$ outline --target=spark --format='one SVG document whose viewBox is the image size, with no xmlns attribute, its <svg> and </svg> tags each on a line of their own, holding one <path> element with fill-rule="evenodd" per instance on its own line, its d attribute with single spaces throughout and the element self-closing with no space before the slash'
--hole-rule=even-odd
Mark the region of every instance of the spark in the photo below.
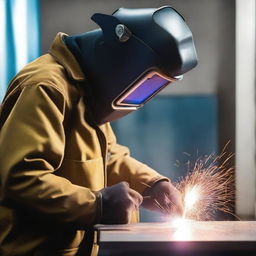
<svg viewBox="0 0 256 256">
<path fill-rule="evenodd" d="M 183 199 L 183 213 L 181 219 L 185 220 L 189 219 L 203 221 L 210 220 L 214 220 L 217 212 L 220 211 L 233 216 L 238 219 L 240 219 L 233 213 L 235 194 L 235 187 L 234 168 L 230 166 L 230 160 L 233 158 L 234 154 L 225 152 L 229 142 L 225 146 L 220 155 L 211 154 L 202 156 L 197 159 L 192 167 L 191 161 L 187 161 L 185 165 L 188 171 L 187 175 L 174 185 L 180 191 Z M 164 203 L 159 201 L 152 197 L 154 205 L 163 213 L 166 214 L 166 218 L 172 218 L 172 213 L 175 212 L 175 205 L 171 202 L 169 196 L 165 195 Z M 151 189 L 151 186 L 143 182 L 140 183 Z M 148 195 L 145 195 L 144 198 L 152 198 Z"/>
<path fill-rule="evenodd" d="M 219 156 L 212 154 L 208 156 L 199 157 L 192 168 L 184 178 L 180 180 L 176 186 L 181 192 L 183 199 L 184 209 L 182 217 L 197 220 L 213 220 L 217 211 L 221 211 L 239 218 L 233 214 L 232 210 L 234 206 L 235 189 L 234 188 L 234 168 L 229 166 L 230 159 L 235 155 L 233 154 L 227 154 L 225 151 L 227 144 Z"/>
<path fill-rule="evenodd" d="M 183 154 L 189 156 L 190 157 L 192 155 L 186 152 L 183 152 Z"/>
<path fill-rule="evenodd" d="M 194 185 L 196 186 L 190 187 L 189 187 L 185 193 L 184 198 L 184 207 L 183 216 L 181 217 L 185 218 L 188 210 L 192 209 L 195 204 L 200 198 L 200 192 L 198 188 L 198 186 Z"/>
<path fill-rule="evenodd" d="M 181 191 L 183 198 L 184 209 L 182 217 L 170 220 L 173 228 L 174 228 L 173 239 L 180 241 L 191 240 L 192 234 L 188 220 L 213 220 L 216 212 L 219 211 L 230 214 L 239 219 L 232 211 L 234 207 L 235 190 L 234 187 L 234 169 L 229 166 L 229 161 L 235 155 L 224 152 L 228 144 L 227 144 L 219 156 L 215 156 L 214 154 L 207 156 L 200 157 L 196 162 L 194 166 L 189 172 L 176 186 Z"/>
<path fill-rule="evenodd" d="M 180 167 L 180 161 L 178 160 L 177 159 L 174 165 L 174 166 L 179 167 Z"/>
</svg>

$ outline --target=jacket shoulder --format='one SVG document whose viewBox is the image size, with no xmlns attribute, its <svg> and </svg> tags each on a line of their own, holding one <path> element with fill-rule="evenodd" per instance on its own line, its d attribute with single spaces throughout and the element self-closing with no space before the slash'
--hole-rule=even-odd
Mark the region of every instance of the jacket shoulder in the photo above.
<svg viewBox="0 0 256 256">
<path fill-rule="evenodd" d="M 65 68 L 60 64 L 49 54 L 45 54 L 36 59 L 25 66 L 12 80 L 7 90 L 6 97 L 10 94 L 15 91 L 23 88 L 27 86 L 32 86 L 40 84 L 45 86 L 49 86 L 54 88 L 58 90 L 65 97 L 68 102 L 71 101 L 74 96 L 78 93 L 78 89 L 74 81 L 71 80 L 66 72 Z"/>
</svg>

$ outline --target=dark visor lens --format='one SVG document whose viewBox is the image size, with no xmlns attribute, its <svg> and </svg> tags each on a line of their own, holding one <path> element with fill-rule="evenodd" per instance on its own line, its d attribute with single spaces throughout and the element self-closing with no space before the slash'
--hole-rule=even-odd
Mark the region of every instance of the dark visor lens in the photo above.
<svg viewBox="0 0 256 256">
<path fill-rule="evenodd" d="M 142 83 L 133 91 L 125 98 L 123 99 L 121 103 L 126 104 L 133 104 L 137 105 L 142 104 L 150 97 L 161 88 L 167 85 L 167 84 L 171 82 L 167 80 L 162 77 L 161 77 L 156 74 L 149 78 Z"/>
</svg>

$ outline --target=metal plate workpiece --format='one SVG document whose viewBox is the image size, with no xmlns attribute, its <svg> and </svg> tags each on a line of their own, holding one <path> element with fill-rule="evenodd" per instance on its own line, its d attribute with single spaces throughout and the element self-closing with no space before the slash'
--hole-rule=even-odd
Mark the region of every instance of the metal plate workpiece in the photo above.
<svg viewBox="0 0 256 256">
<path fill-rule="evenodd" d="M 210 221 L 206 222 L 186 220 L 177 220 L 167 223 L 141 223 L 126 225 L 99 225 L 95 226 L 97 233 L 97 242 L 100 249 L 99 256 L 112 255 L 164 255 L 187 255 L 191 256 L 210 255 L 244 255 L 256 256 L 256 221 Z"/>
</svg>

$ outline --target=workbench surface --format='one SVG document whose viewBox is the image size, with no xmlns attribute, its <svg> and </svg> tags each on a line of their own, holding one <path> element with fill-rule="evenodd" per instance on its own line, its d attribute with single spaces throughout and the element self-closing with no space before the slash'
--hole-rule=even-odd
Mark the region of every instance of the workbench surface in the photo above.
<svg viewBox="0 0 256 256">
<path fill-rule="evenodd" d="M 141 223 L 126 225 L 96 225 L 95 228 L 97 232 L 97 240 L 100 250 L 99 256 L 112 255 L 197 255 L 244 255 L 256 256 L 256 221 L 210 221 L 206 222 L 186 220 L 172 220 L 174 221 L 163 223 Z"/>
</svg>

